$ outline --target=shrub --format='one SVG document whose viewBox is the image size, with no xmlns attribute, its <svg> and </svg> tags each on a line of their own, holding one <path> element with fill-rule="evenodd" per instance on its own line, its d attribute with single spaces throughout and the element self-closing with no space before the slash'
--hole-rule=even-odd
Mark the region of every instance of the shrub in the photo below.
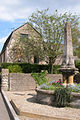
<svg viewBox="0 0 80 120">
<path fill-rule="evenodd" d="M 61 65 L 53 65 L 53 74 L 60 74 L 60 73 L 58 69 L 58 67 L 59 69 Z"/>
<path fill-rule="evenodd" d="M 24 73 L 31 73 L 40 72 L 41 71 L 39 65 L 35 64 L 25 63 L 27 64 L 24 63 L 22 64 L 21 65 L 22 69 Z"/>
<path fill-rule="evenodd" d="M 71 88 L 67 87 L 66 88 L 62 87 L 63 88 L 57 88 L 54 93 L 55 97 L 55 102 L 57 107 L 62 107 L 67 106 L 71 99 L 71 90 L 72 92 Z"/>
<path fill-rule="evenodd" d="M 34 73 L 41 72 L 41 70 L 48 70 L 49 66 L 47 65 L 41 65 L 37 64 L 23 63 L 2 63 L 1 66 L 1 68 L 8 68 L 8 66 L 13 65 L 11 66 L 16 65 L 17 65 L 21 67 L 22 68 L 22 72 L 25 73 Z"/>
<path fill-rule="evenodd" d="M 12 63 L 1 63 L 1 68 L 5 68 L 3 69 L 9 68 L 7 67 L 14 64 Z"/>
<path fill-rule="evenodd" d="M 41 72 L 41 70 L 47 70 L 49 74 L 50 69 L 49 71 L 50 68 L 49 65 L 41 65 L 37 64 L 23 63 L 1 63 L 1 68 L 5 68 L 4 69 L 9 67 L 7 66 L 14 65 L 18 65 L 22 68 L 22 72 L 25 73 L 34 73 Z M 53 74 L 59 74 L 60 72 L 59 73 L 58 68 L 60 68 L 60 65 L 53 65 Z"/>
<path fill-rule="evenodd" d="M 80 73 L 80 61 L 80 60 L 76 60 L 75 63 L 76 68 L 78 68 Z"/>
<path fill-rule="evenodd" d="M 40 73 L 33 73 L 31 74 L 34 79 L 38 85 L 43 85 L 41 84 L 46 83 L 47 85 L 48 81 L 46 77 L 46 71 L 44 71 Z"/>
<path fill-rule="evenodd" d="M 79 85 L 80 81 L 80 73 L 77 73 L 74 77 L 74 83 L 78 83 Z"/>
<path fill-rule="evenodd" d="M 22 73 L 22 68 L 18 65 L 10 65 L 9 67 L 8 65 L 9 72 L 12 73 Z"/>
</svg>

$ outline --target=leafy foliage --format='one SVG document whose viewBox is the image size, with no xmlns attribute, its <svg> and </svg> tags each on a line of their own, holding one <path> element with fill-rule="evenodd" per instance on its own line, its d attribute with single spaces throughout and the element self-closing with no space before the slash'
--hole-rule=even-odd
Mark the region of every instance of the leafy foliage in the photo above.
<svg viewBox="0 0 80 120">
<path fill-rule="evenodd" d="M 80 82 L 80 73 L 76 73 L 78 74 L 75 74 L 74 78 L 74 82 L 75 84 L 79 84 Z"/>
<path fill-rule="evenodd" d="M 1 63 L 1 68 L 8 68 L 8 66 L 13 65 L 18 65 L 22 68 L 22 72 L 25 73 L 34 73 L 41 72 L 41 70 L 47 70 L 49 73 L 49 65 L 41 65 L 37 64 L 23 63 Z M 61 66 L 59 65 L 53 65 L 53 72 L 54 74 L 58 74 L 59 72 L 56 70 Z"/>
<path fill-rule="evenodd" d="M 43 60 L 44 56 L 43 49 L 43 42 L 41 34 L 37 32 L 36 31 L 34 35 L 34 33 L 33 31 L 30 35 L 29 33 L 29 36 L 27 40 L 26 38 L 21 40 L 22 43 L 24 47 L 24 51 L 25 51 L 29 64 L 31 61 L 31 59 L 36 57 L 39 61 Z M 26 23 L 32 27 L 30 28 L 34 27 L 28 23 Z"/>
<path fill-rule="evenodd" d="M 8 68 L 11 64 L 11 66 L 16 65 L 20 66 L 22 68 L 22 72 L 25 73 L 31 73 L 34 72 L 32 73 L 37 72 L 41 72 L 41 70 L 48 70 L 49 68 L 49 66 L 47 65 L 40 65 L 36 64 L 24 63 L 2 63 L 1 66 L 1 68 Z"/>
<path fill-rule="evenodd" d="M 64 88 L 58 88 L 56 89 L 54 94 L 55 96 L 55 102 L 57 107 L 62 107 L 67 106 L 70 101 L 72 96 L 71 95 L 71 88 L 67 87 L 66 88 L 62 87 Z"/>
<path fill-rule="evenodd" d="M 10 65 L 9 67 L 8 65 L 9 72 L 12 73 L 22 73 L 22 68 L 18 65 Z"/>
<path fill-rule="evenodd" d="M 40 32 L 43 38 L 44 43 L 43 46 L 43 52 L 46 57 L 47 57 L 47 61 L 45 62 L 49 63 L 50 67 L 50 73 L 53 73 L 53 64 L 58 56 L 61 54 L 62 54 L 63 50 L 63 47 L 61 47 L 61 43 L 63 42 L 64 38 L 64 26 L 66 22 L 70 22 L 71 23 L 72 31 L 72 35 L 74 46 L 74 50 L 78 44 L 78 38 L 80 37 L 79 24 L 79 17 L 76 15 L 72 15 L 74 14 L 68 13 L 66 12 L 62 14 L 58 13 L 57 9 L 52 15 L 49 15 L 48 13 L 48 9 L 46 9 L 41 11 L 38 10 L 30 16 L 29 20 L 32 25 Z"/>
<path fill-rule="evenodd" d="M 38 85 L 43 85 L 41 84 L 46 83 L 47 85 L 48 81 L 46 77 L 46 71 L 44 71 L 40 73 L 32 73 L 32 76 Z"/>
<path fill-rule="evenodd" d="M 57 69 L 59 69 L 61 65 L 53 65 L 53 74 L 60 74 L 59 70 Z"/>
<path fill-rule="evenodd" d="M 50 82 L 46 84 L 46 83 L 41 84 L 40 87 L 41 89 L 50 90 L 56 90 L 54 89 L 64 87 L 62 82 L 60 78 L 59 80 L 54 81 L 56 80 L 50 81 Z"/>
<path fill-rule="evenodd" d="M 63 87 L 63 84 L 60 78 L 58 81 L 52 81 L 51 84 L 56 87 Z"/>
<path fill-rule="evenodd" d="M 76 60 L 75 63 L 76 68 L 78 68 L 80 73 L 80 61 L 80 60 Z"/>
<path fill-rule="evenodd" d="M 80 84 L 75 84 L 77 85 L 71 86 L 72 90 L 72 92 L 76 92 L 80 93 Z"/>
<path fill-rule="evenodd" d="M 20 33 L 19 32 L 15 34 L 16 36 L 16 40 L 12 42 L 14 43 L 12 45 L 9 49 L 9 60 L 13 62 L 21 62 L 22 60 L 22 63 L 25 59 L 26 55 L 25 50 L 20 38 Z"/>
</svg>

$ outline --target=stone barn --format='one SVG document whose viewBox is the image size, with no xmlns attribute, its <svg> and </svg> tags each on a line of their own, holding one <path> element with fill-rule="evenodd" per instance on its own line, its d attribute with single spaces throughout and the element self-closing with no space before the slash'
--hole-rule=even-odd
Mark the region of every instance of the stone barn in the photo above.
<svg viewBox="0 0 80 120">
<path fill-rule="evenodd" d="M 20 53 L 21 51 L 19 50 L 23 49 L 22 46 L 19 45 L 19 43 L 17 43 L 19 37 L 19 39 L 25 39 L 27 40 L 29 37 L 29 39 L 33 38 L 35 41 L 39 42 L 39 41 L 42 37 L 40 33 L 34 28 L 33 28 L 31 24 L 27 23 L 25 23 L 25 24 L 14 30 L 9 36 L 5 42 L 2 50 L 0 56 L 0 61 L 1 63 L 6 62 L 7 63 L 22 62 L 37 63 L 39 62 L 38 57 L 37 59 L 34 55 L 30 60 L 27 59 L 29 59 L 27 54 L 24 52 L 23 53 L 25 54 Z M 16 54 L 14 54 L 14 50 L 12 49 L 16 48 L 17 50 L 16 49 Z M 16 44 L 16 47 L 13 47 L 16 42 L 17 46 Z M 22 48 L 19 48 L 20 47 Z"/>
</svg>

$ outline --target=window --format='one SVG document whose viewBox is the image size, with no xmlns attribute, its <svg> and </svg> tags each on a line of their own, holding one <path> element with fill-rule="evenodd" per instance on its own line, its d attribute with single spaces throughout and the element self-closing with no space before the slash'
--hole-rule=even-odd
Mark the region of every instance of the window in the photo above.
<svg viewBox="0 0 80 120">
<path fill-rule="evenodd" d="M 28 39 L 28 34 L 20 34 L 20 39 Z"/>
</svg>

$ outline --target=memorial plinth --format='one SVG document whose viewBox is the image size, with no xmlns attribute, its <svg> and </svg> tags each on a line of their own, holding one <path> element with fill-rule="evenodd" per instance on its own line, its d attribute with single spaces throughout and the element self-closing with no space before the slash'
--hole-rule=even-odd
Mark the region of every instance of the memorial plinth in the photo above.
<svg viewBox="0 0 80 120">
<path fill-rule="evenodd" d="M 65 85 L 68 84 L 73 85 L 74 84 L 73 81 L 74 76 L 75 72 L 75 71 L 79 70 L 76 68 L 60 68 L 59 71 L 62 72 L 63 78 L 63 82 Z"/>
<path fill-rule="evenodd" d="M 71 84 L 72 86 L 73 82 L 73 78 L 75 73 L 75 71 L 79 70 L 75 67 L 74 61 L 73 50 L 72 43 L 72 39 L 71 30 L 70 23 L 67 22 L 65 25 L 64 32 L 64 53 L 61 67 L 59 70 L 61 73 L 62 71 L 63 79 L 63 83 L 66 84 Z"/>
</svg>

